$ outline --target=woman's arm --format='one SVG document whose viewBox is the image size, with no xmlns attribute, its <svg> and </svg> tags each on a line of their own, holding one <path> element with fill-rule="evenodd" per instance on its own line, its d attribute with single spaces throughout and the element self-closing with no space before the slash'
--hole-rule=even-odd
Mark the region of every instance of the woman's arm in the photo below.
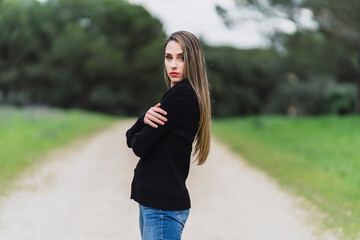
<svg viewBox="0 0 360 240">
<path fill-rule="evenodd" d="M 158 128 L 154 128 L 148 125 L 145 125 L 140 132 L 135 133 L 135 134 L 131 141 L 131 146 L 134 152 L 138 157 L 142 157 L 148 155 L 156 144 L 174 127 L 182 121 L 185 117 L 188 114 L 194 110 L 194 103 L 196 100 L 196 96 L 194 93 L 183 88 L 178 88 L 177 91 L 171 92 L 165 97 L 161 103 L 162 109 L 167 112 L 167 122 L 163 125 L 159 125 Z"/>
<path fill-rule="evenodd" d="M 131 141 L 135 134 L 137 132 L 141 131 L 141 129 L 145 126 L 144 119 L 146 113 L 142 113 L 138 118 L 134 125 L 129 129 L 127 130 L 126 135 L 127 146 L 130 148 L 131 148 Z"/>
<path fill-rule="evenodd" d="M 138 132 L 147 124 L 155 128 L 159 127 L 153 122 L 155 122 L 162 125 L 168 120 L 163 116 L 161 114 L 167 115 L 167 112 L 160 108 L 161 103 L 159 103 L 152 107 L 145 113 L 141 114 L 135 124 L 126 132 L 126 136 L 127 142 L 128 147 L 131 147 L 131 141 L 134 135 Z"/>
</svg>

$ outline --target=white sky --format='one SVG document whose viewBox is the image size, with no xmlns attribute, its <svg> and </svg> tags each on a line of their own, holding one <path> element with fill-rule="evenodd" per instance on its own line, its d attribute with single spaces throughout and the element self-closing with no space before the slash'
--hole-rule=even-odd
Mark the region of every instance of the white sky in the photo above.
<svg viewBox="0 0 360 240">
<path fill-rule="evenodd" d="M 226 28 L 221 19 L 216 12 L 215 7 L 218 2 L 224 7 L 233 8 L 234 4 L 234 0 L 161 0 L 128 0 L 128 2 L 142 5 L 149 12 L 163 23 L 164 29 L 167 34 L 181 30 L 186 30 L 192 32 L 198 37 L 202 37 L 208 44 L 215 45 L 229 45 L 241 48 L 246 48 L 266 46 L 268 43 L 263 33 L 269 32 L 274 27 L 283 29 L 285 31 L 290 32 L 294 30 L 294 26 L 291 22 L 285 21 L 270 22 L 261 24 L 257 22 L 249 20 L 237 25 L 235 28 L 231 29 Z"/>
</svg>

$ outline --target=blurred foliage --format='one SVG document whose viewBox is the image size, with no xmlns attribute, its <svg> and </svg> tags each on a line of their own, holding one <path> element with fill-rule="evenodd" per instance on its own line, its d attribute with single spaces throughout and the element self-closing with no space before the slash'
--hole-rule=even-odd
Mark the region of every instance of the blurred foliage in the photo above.
<svg viewBox="0 0 360 240">
<path fill-rule="evenodd" d="M 308 0 L 299 1 L 295 0 L 234 0 L 235 7 L 231 9 L 224 8 L 220 5 L 216 5 L 216 10 L 226 26 L 230 27 L 247 20 L 240 17 L 242 12 L 245 8 L 249 11 L 254 11 L 262 15 L 254 14 L 255 20 L 264 22 L 274 20 L 285 19 L 294 23 L 296 30 L 294 34 L 275 33 L 271 38 L 275 49 L 284 56 L 289 72 L 285 74 L 300 82 L 297 86 L 288 86 L 284 83 L 280 84 L 273 93 L 271 106 L 266 107 L 266 111 L 284 113 L 286 107 L 294 109 L 299 113 L 309 114 L 334 113 L 360 113 L 360 17 L 359 13 L 360 5 L 360 0 L 346 2 L 331 0 L 312 1 Z M 328 85 L 334 85 L 333 80 L 338 87 L 336 87 L 347 94 L 337 94 L 336 100 L 332 97 L 327 97 L 331 99 L 327 106 L 311 106 L 305 102 L 313 102 L 313 104 L 324 104 L 326 99 L 315 95 L 323 95 L 323 90 Z M 303 23 L 303 19 L 305 11 L 317 23 L 311 27 Z M 234 8 L 239 10 L 238 17 L 234 12 Z M 330 82 L 322 81 L 328 78 Z M 280 102 L 285 100 L 287 104 Z M 308 81 L 315 81 L 313 84 Z M 294 99 L 290 101 L 285 99 Z"/>
<path fill-rule="evenodd" d="M 51 0 L 41 3 L 32 0 L 22 1 L 8 1 L 0 2 L 0 28 L 3 32 L 0 36 L 0 79 L 1 101 L 6 104 L 24 105 L 31 104 L 52 105 L 62 107 L 74 107 L 100 111 L 116 114 L 134 114 L 149 106 L 148 102 L 153 100 L 155 96 L 160 96 L 165 88 L 162 79 L 160 67 L 162 63 L 162 46 L 165 35 L 162 29 L 162 24 L 148 13 L 143 7 L 131 5 L 124 1 L 116 0 Z M 137 100 L 141 97 L 142 101 Z"/>
<path fill-rule="evenodd" d="M 216 116 L 224 116 L 244 114 L 259 114 L 268 100 L 270 94 L 275 87 L 280 81 L 285 70 L 282 57 L 272 50 L 264 50 L 258 49 L 242 50 L 231 47 L 213 47 L 207 46 L 204 50 L 206 55 L 209 72 L 209 76 L 211 83 L 211 90 L 213 102 L 213 111 Z"/>
<path fill-rule="evenodd" d="M 345 83 L 338 83 L 324 76 L 322 77 L 318 76 L 317 78 L 306 81 L 283 83 L 277 86 L 270 99 L 263 110 L 264 113 L 278 114 L 285 113 L 290 116 L 303 115 L 309 115 L 328 114 L 328 113 L 341 115 L 345 114 L 354 113 L 356 93 L 356 89 L 353 84 Z"/>
<path fill-rule="evenodd" d="M 146 110 L 157 103 L 166 89 L 162 75 L 163 57 L 163 44 L 166 37 L 161 22 L 152 16 L 141 6 L 133 5 L 121 0 L 49 0 L 43 3 L 33 0 L 5 0 L 0 2 L 0 28 L 3 32 L 0 36 L 0 103 L 4 105 L 47 105 L 65 108 L 80 108 L 113 114 L 136 115 Z M 323 21 L 323 13 L 318 10 L 319 5 L 308 3 L 307 7 L 312 7 L 320 26 L 318 29 L 307 30 L 300 27 L 294 34 L 276 33 L 271 37 L 272 45 L 269 49 L 239 49 L 224 46 L 220 47 L 209 46 L 203 43 L 208 69 L 214 116 L 224 117 L 234 115 L 275 114 L 288 114 L 293 115 L 334 113 L 339 114 L 353 113 L 357 102 L 360 72 L 359 51 L 354 51 L 356 45 L 358 29 L 353 28 L 337 32 L 326 24 L 345 24 L 346 19 Z M 275 8 L 285 13 L 288 19 L 296 20 L 302 6 L 290 0 L 270 1 L 267 9 Z M 259 7 L 259 1 L 252 0 L 248 4 Z M 336 10 L 326 5 L 328 13 Z M 323 0 L 323 4 L 332 0 Z M 226 16 L 225 9 L 221 16 Z M 358 23 L 350 23 L 349 27 Z"/>
<path fill-rule="evenodd" d="M 330 114 L 350 114 L 355 112 L 357 92 L 355 80 L 357 72 L 356 65 L 356 55 L 349 47 L 329 38 L 321 31 L 300 31 L 293 34 L 277 33 L 272 36 L 272 49 L 252 49 L 242 50 L 229 47 L 205 47 L 212 90 L 213 108 L 215 116 L 267 114 L 307 115 Z"/>
<path fill-rule="evenodd" d="M 277 52 L 282 52 L 287 66 L 287 70 L 286 77 L 276 87 L 267 105 L 264 110 L 264 113 L 286 113 L 290 115 L 311 115 L 331 113 L 336 114 L 350 114 L 355 112 L 356 100 L 357 95 L 356 82 L 357 69 L 356 68 L 356 54 L 347 46 L 333 40 L 320 31 L 299 31 L 292 34 L 276 33 L 272 38 L 274 48 L 279 48 Z"/>
</svg>

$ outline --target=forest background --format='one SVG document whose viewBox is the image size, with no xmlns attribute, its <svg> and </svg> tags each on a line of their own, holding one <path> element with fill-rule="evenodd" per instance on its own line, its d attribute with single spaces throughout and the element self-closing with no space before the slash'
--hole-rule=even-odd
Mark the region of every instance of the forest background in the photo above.
<svg viewBox="0 0 360 240">
<path fill-rule="evenodd" d="M 166 89 L 163 77 L 163 44 L 166 37 L 162 23 L 146 11 L 143 7 L 118 0 L 87 1 L 83 0 L 50 0 L 42 3 L 34 0 L 19 1 L 3 0 L 0 4 L 0 105 L 22 106 L 37 105 L 64 108 L 77 108 L 117 115 L 138 115 L 157 103 Z M 222 117 L 245 115 L 283 114 L 288 115 L 352 114 L 360 112 L 358 91 L 360 75 L 360 16 L 356 14 L 358 0 L 345 5 L 333 0 L 316 1 L 316 4 L 309 1 L 272 0 L 264 7 L 260 1 L 235 1 L 237 8 L 248 7 L 256 8 L 264 14 L 282 13 L 284 17 L 296 21 L 297 14 L 304 8 L 311 9 L 319 27 L 308 29 L 298 24 L 295 33 L 274 32 L 270 37 L 271 45 L 266 48 L 240 49 L 229 46 L 211 46 L 203 41 L 203 47 L 205 52 L 211 89 L 213 116 Z M 227 15 L 227 10 L 219 6 L 215 7 L 226 24 L 233 24 L 234 20 Z"/>
</svg>

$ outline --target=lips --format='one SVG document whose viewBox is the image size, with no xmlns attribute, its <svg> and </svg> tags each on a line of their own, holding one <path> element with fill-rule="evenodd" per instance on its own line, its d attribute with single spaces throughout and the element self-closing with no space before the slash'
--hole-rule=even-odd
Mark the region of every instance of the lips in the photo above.
<svg viewBox="0 0 360 240">
<path fill-rule="evenodd" d="M 172 72 L 169 74 L 173 77 L 175 77 L 179 75 L 179 73 L 177 72 Z"/>
</svg>

